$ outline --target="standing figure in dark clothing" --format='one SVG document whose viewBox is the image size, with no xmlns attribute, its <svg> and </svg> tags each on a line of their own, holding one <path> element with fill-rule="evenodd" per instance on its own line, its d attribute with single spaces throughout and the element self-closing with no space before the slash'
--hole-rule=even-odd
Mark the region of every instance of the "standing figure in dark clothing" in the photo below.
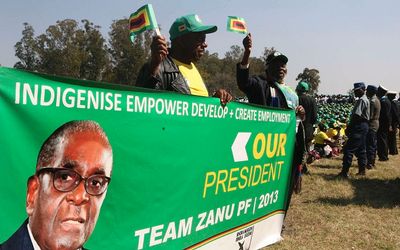
<svg viewBox="0 0 400 250">
<path fill-rule="evenodd" d="M 396 138 L 398 125 L 399 125 L 399 121 L 398 108 L 395 99 L 397 93 L 394 91 L 390 91 L 386 94 L 391 103 L 391 108 L 390 112 L 391 116 L 391 125 L 389 129 L 388 136 L 388 144 L 389 154 L 392 155 L 397 155 L 398 153 Z"/>
<path fill-rule="evenodd" d="M 391 117 L 390 113 L 391 105 L 390 100 L 386 97 L 387 89 L 380 85 L 378 88 L 377 94 L 376 94 L 380 101 L 381 107 L 381 109 L 379 119 L 379 128 L 377 132 L 377 149 L 378 159 L 380 161 L 386 161 L 389 159 L 388 154 L 388 135 L 389 129 L 391 125 Z"/>
<path fill-rule="evenodd" d="M 312 141 L 314 136 L 314 124 L 316 124 L 317 118 L 317 107 L 315 99 L 311 96 L 306 93 L 309 91 L 309 84 L 303 81 L 298 84 L 296 88 L 296 92 L 299 98 L 299 103 L 304 109 L 306 114 L 305 119 L 303 123 L 305 135 L 305 140 L 306 150 L 308 153 Z M 307 165 L 303 163 L 303 170 L 302 168 L 303 173 L 308 173 Z"/>
<path fill-rule="evenodd" d="M 381 108 L 379 99 L 376 97 L 377 87 L 373 85 L 368 85 L 366 94 L 370 102 L 370 115 L 369 128 L 366 141 L 367 159 L 367 169 L 371 169 L 375 167 L 375 163 L 377 144 L 377 136 L 376 134 L 378 130 L 379 126 L 379 117 Z"/>
<path fill-rule="evenodd" d="M 262 76 L 249 76 L 249 59 L 252 47 L 252 41 L 251 34 L 249 34 L 243 39 L 244 51 L 242 61 L 237 64 L 237 82 L 239 89 L 245 93 L 251 103 L 272 107 L 286 108 L 292 109 L 296 111 L 296 119 L 299 123 L 301 125 L 297 127 L 295 146 L 291 171 L 291 177 L 288 188 L 288 197 L 285 210 L 288 211 L 292 193 L 294 190 L 295 184 L 299 182 L 301 174 L 299 166 L 301 166 L 305 150 L 304 131 L 302 124 L 300 122 L 304 120 L 305 116 L 304 108 L 298 104 L 298 97 L 294 90 L 284 83 L 284 79 L 287 73 L 286 65 L 289 59 L 284 55 L 276 51 L 267 56 L 266 63 L 266 77 Z"/>
<path fill-rule="evenodd" d="M 397 107 L 398 111 L 398 116 L 400 119 L 400 93 L 399 91 L 399 96 L 396 102 Z M 400 130 L 400 121 L 398 127 Z M 399 133 L 399 141 L 400 139 L 400 131 Z"/>
<path fill-rule="evenodd" d="M 368 124 L 370 117 L 370 112 L 369 101 L 365 94 L 365 83 L 359 82 L 354 84 L 354 95 L 359 98 L 353 108 L 350 119 L 350 122 L 346 130 L 347 132 L 348 140 L 343 150 L 343 156 L 342 171 L 338 175 L 339 178 L 348 178 L 348 174 L 352 161 L 353 155 L 355 154 L 358 160 L 358 164 L 359 170 L 357 175 L 365 175 L 365 169 L 367 164 L 366 151 L 366 138 L 368 131 Z"/>
</svg>

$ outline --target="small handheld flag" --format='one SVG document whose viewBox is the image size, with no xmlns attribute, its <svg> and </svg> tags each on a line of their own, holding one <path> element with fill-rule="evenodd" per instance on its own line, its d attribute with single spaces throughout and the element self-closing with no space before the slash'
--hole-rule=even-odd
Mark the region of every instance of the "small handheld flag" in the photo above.
<svg viewBox="0 0 400 250">
<path fill-rule="evenodd" d="M 246 34 L 247 33 L 247 29 L 246 24 L 244 19 L 239 17 L 233 16 L 228 16 L 227 29 L 228 31 L 242 34 Z"/>
<path fill-rule="evenodd" d="M 140 8 L 135 12 L 131 14 L 129 19 L 130 35 L 130 36 L 132 43 L 136 35 L 146 30 L 155 30 L 158 36 L 160 34 L 157 22 L 155 16 L 153 8 L 151 4 L 146 4 Z"/>
</svg>

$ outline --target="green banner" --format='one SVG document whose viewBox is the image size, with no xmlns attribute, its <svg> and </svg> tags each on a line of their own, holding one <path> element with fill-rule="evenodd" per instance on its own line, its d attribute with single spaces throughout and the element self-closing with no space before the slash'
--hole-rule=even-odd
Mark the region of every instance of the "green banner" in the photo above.
<svg viewBox="0 0 400 250">
<path fill-rule="evenodd" d="M 94 230 L 85 247 L 91 249 L 257 249 L 280 240 L 280 233 L 283 219 L 295 137 L 295 113 L 291 110 L 268 109 L 257 106 L 233 102 L 224 107 L 219 104 L 219 99 L 185 95 L 169 92 L 162 92 L 45 75 L 0 67 L 0 144 L 2 175 L 0 183 L 0 242 L 7 240 L 20 226 L 27 217 L 26 206 L 27 180 L 35 171 L 36 162 L 41 145 L 50 134 L 64 123 L 74 120 L 94 120 L 103 128 L 111 144 L 114 158 L 111 181 Z"/>
</svg>

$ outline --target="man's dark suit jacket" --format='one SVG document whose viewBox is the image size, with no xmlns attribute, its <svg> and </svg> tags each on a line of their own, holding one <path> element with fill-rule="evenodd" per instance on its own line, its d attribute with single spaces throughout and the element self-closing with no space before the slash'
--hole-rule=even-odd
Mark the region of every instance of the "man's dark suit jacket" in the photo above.
<svg viewBox="0 0 400 250">
<path fill-rule="evenodd" d="M 33 250 L 33 246 L 29 236 L 28 230 L 27 228 L 28 220 L 25 220 L 25 221 L 15 233 L 6 241 L 4 243 L 0 245 L 0 250 Z"/>
<path fill-rule="evenodd" d="M 29 233 L 27 228 L 28 220 L 27 218 L 22 225 L 20 227 L 8 240 L 1 244 L 0 245 L 0 250 L 34 250 L 33 245 L 29 236 Z M 82 250 L 87 250 L 86 248 L 82 247 Z"/>
</svg>

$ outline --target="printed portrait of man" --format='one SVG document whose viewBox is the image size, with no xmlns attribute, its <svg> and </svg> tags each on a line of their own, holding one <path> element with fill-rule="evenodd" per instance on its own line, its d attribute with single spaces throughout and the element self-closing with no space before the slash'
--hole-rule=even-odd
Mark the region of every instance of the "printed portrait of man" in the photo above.
<svg viewBox="0 0 400 250">
<path fill-rule="evenodd" d="M 28 178 L 26 202 L 26 210 L 29 217 L 22 225 L 7 241 L 0 245 L 0 249 L 38 249 L 45 250 L 50 249 L 54 250 L 59 249 L 84 249 L 83 246 L 94 230 L 107 190 L 111 176 L 113 161 L 112 148 L 104 131 L 99 124 L 93 121 L 83 120 L 85 121 L 73 121 L 66 123 L 54 131 L 45 141 L 40 150 L 37 161 L 35 174 Z"/>
</svg>

